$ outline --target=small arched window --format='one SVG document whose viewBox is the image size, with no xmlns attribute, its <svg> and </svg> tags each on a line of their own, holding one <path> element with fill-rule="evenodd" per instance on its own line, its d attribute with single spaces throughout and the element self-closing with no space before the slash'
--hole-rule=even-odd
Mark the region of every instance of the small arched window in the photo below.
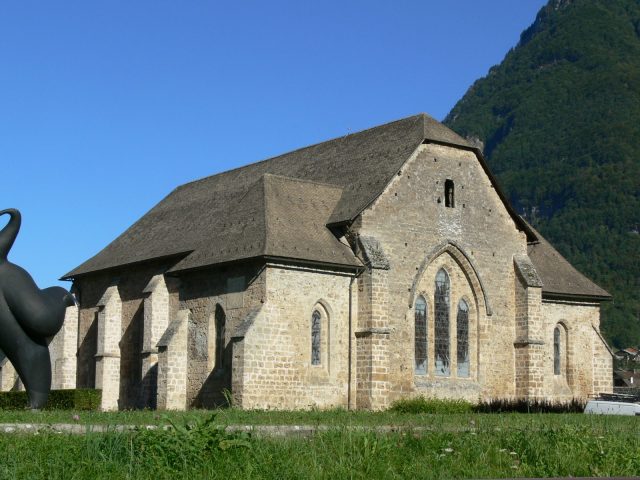
<svg viewBox="0 0 640 480">
<path fill-rule="evenodd" d="M 314 310 L 312 315 L 311 322 L 311 365 L 321 365 L 321 330 L 322 316 L 318 310 Z"/>
<path fill-rule="evenodd" d="M 420 295 L 415 302 L 415 374 L 427 374 L 427 323 L 426 300 Z"/>
<path fill-rule="evenodd" d="M 556 326 L 554 330 L 554 339 L 553 343 L 554 347 L 554 375 L 561 375 L 562 367 L 561 356 L 562 356 L 561 333 L 560 326 Z"/>
<path fill-rule="evenodd" d="M 456 323 L 457 345 L 457 377 L 469 377 L 470 373 L 469 344 L 469 308 L 464 299 L 459 301 Z"/>
<path fill-rule="evenodd" d="M 450 179 L 445 180 L 445 207 L 455 208 L 455 199 L 454 182 Z"/>
<path fill-rule="evenodd" d="M 226 315 L 222 307 L 218 304 L 215 311 L 215 368 L 222 369 L 225 365 L 225 348 L 226 326 Z"/>
<path fill-rule="evenodd" d="M 434 320 L 434 339 L 435 361 L 435 374 L 439 376 L 450 376 L 450 332 L 449 312 L 450 298 L 450 283 L 448 274 L 441 268 L 436 275 L 435 285 L 434 306 L 435 319 Z"/>
</svg>

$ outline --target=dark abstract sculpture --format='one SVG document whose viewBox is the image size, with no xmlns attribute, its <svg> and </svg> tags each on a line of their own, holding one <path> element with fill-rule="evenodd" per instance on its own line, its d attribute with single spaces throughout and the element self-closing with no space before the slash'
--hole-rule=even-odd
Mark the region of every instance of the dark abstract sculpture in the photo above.
<svg viewBox="0 0 640 480">
<path fill-rule="evenodd" d="M 17 209 L 0 210 L 0 216 L 7 214 L 11 216 L 9 222 L 0 232 L 0 349 L 12 364 L 20 377 L 29 396 L 31 408 L 40 409 L 46 404 L 51 386 L 51 367 L 48 344 L 51 339 L 62 327 L 66 307 L 75 304 L 72 295 L 62 287 L 52 287 L 41 290 L 37 287 L 31 276 L 24 269 L 7 261 L 7 255 L 15 240 L 21 226 L 21 215 Z"/>
</svg>

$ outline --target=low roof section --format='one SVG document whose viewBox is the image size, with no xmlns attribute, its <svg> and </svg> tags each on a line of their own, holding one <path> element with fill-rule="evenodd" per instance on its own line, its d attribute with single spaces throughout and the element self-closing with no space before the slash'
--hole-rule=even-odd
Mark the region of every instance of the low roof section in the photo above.
<svg viewBox="0 0 640 480">
<path fill-rule="evenodd" d="M 610 294 L 581 273 L 572 265 L 543 237 L 531 226 L 538 240 L 528 243 L 528 254 L 543 283 L 542 291 L 543 297 L 550 298 L 599 301 L 612 299 Z"/>
<path fill-rule="evenodd" d="M 426 114 L 419 114 L 353 134 L 307 147 L 273 158 L 208 177 L 178 187 L 122 234 L 96 255 L 62 277 L 68 279 L 98 271 L 168 257 L 183 258 L 171 269 L 175 273 L 227 262 L 263 256 L 287 258 L 352 267 L 360 264 L 356 257 L 334 237 L 326 226 L 334 226 L 351 222 L 382 193 L 387 185 L 422 142 L 431 142 L 458 146 L 475 152 L 516 224 L 532 239 L 533 235 L 508 203 L 488 169 L 480 151 L 454 132 Z M 287 214 L 273 214 L 280 208 Z"/>
</svg>

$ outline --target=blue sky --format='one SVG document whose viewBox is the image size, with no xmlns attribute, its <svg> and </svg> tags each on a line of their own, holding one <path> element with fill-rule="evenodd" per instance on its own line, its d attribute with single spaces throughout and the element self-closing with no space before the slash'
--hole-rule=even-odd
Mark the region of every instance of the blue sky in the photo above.
<svg viewBox="0 0 640 480">
<path fill-rule="evenodd" d="M 23 213 L 23 228 L 8 258 L 28 270 L 41 288 L 59 283 L 58 278 L 103 248 L 179 184 L 331 138 L 424 111 L 441 120 L 474 81 L 502 59 L 547 0 L 298 1 L 167 1 L 163 0 L 59 1 L 4 0 L 0 5 L 0 209 L 18 207 Z"/>
</svg>

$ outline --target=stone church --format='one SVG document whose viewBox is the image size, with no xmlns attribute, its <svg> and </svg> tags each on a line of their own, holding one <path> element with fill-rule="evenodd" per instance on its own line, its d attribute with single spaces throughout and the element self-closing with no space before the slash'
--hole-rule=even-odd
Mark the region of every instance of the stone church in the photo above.
<svg viewBox="0 0 640 480">
<path fill-rule="evenodd" d="M 581 274 L 512 209 L 488 168 L 480 150 L 426 114 L 420 114 L 179 186 L 102 251 L 65 275 L 71 281 L 80 306 L 69 309 L 65 328 L 54 342 L 54 384 L 103 389 L 103 409 L 145 408 L 178 409 L 219 405 L 229 400 L 241 408 L 297 409 L 315 407 L 382 409 L 398 398 L 420 396 L 469 399 L 514 398 L 565 400 L 612 391 L 612 353 L 599 332 L 600 302 L 611 299 L 608 293 Z"/>
</svg>

